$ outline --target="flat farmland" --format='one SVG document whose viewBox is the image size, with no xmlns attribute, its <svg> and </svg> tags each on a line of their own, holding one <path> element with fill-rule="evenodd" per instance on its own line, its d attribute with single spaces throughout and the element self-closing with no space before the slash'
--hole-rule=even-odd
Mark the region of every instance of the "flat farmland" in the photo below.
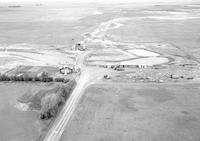
<svg viewBox="0 0 200 141">
<path fill-rule="evenodd" d="M 146 8 L 143 10 L 133 11 L 135 10 L 126 11 L 124 8 L 124 16 L 128 16 L 129 20 L 123 24 L 125 25 L 117 29 L 110 30 L 107 36 L 115 35 L 115 40 L 119 41 L 128 42 L 161 42 L 170 43 L 184 51 L 193 55 L 199 59 L 199 37 L 200 25 L 199 10 L 200 6 L 198 4 L 194 5 L 188 5 L 158 6 L 154 6 Z"/>
<path fill-rule="evenodd" d="M 49 86 L 43 84 L 25 83 L 2 83 L 1 81 L 0 86 L 1 91 L 0 96 L 0 124 L 1 122 L 0 131 L 0 140 L 3 141 L 33 141 L 37 139 L 43 131 L 48 124 L 48 122 L 43 122 L 39 120 L 39 112 L 31 110 L 28 110 L 25 105 L 19 103 L 18 101 L 19 97 L 20 97 L 26 93 L 32 91 L 37 91 L 51 88 L 50 84 Z"/>
<path fill-rule="evenodd" d="M 88 28 L 87 24 L 80 24 L 80 20 L 96 13 L 97 12 L 96 8 L 88 7 L 81 7 L 74 5 L 63 4 L 58 6 L 57 5 L 53 6 L 45 5 L 47 6 L 38 7 L 32 6 L 34 5 L 23 6 L 19 8 L 1 8 L 0 11 L 0 43 L 3 44 L 9 45 L 26 43 L 28 44 L 51 45 L 65 45 L 69 50 L 73 44 L 82 39 L 81 34 L 85 32 Z"/>
<path fill-rule="evenodd" d="M 174 83 L 168 84 L 153 84 L 127 83 L 104 83 L 94 84 L 87 89 L 79 105 L 71 120 L 67 126 L 62 136 L 61 141 L 69 140 L 70 141 L 80 141 L 84 140 L 91 141 L 145 141 L 179 141 L 177 140 L 186 141 L 196 141 L 200 140 L 199 129 L 200 131 L 200 114 L 199 110 L 200 106 L 199 83 L 175 84 Z"/>
<path fill-rule="evenodd" d="M 39 5 L 31 3 L 26 5 L 18 6 L 0 6 L 0 71 L 5 82 L 0 82 L 0 124 L 0 141 L 38 141 L 42 140 L 49 141 L 152 141 L 200 141 L 200 97 L 199 93 L 200 65 L 199 33 L 200 29 L 200 4 L 185 4 L 181 3 L 170 5 L 161 4 L 150 6 L 138 6 L 133 3 L 125 5 L 117 4 L 112 5 L 91 3 L 84 4 L 71 2 L 63 3 L 54 2 L 52 5 L 48 3 Z M 64 83 L 69 90 L 64 88 L 61 93 L 62 86 L 54 86 L 54 82 L 46 83 L 32 82 L 7 82 L 6 75 L 14 75 L 11 80 L 18 78 L 22 73 L 34 76 L 42 74 L 48 75 L 58 81 L 67 81 L 73 77 L 77 82 L 73 91 L 69 96 L 72 86 Z M 51 107 L 43 110 L 46 104 Z M 66 72 L 71 75 L 66 76 Z M 65 75 L 61 74 L 64 70 Z"/>
</svg>

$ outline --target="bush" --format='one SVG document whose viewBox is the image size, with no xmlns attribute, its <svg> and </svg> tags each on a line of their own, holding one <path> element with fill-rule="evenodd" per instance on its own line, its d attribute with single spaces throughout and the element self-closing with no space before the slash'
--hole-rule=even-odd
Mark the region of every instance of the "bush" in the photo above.
<svg viewBox="0 0 200 141">
<path fill-rule="evenodd" d="M 52 82 L 53 81 L 53 77 L 48 77 L 46 80 L 46 82 Z"/>
<path fill-rule="evenodd" d="M 54 81 L 57 82 L 64 82 L 64 78 L 55 78 Z"/>
<path fill-rule="evenodd" d="M 48 73 L 46 72 L 42 72 L 39 76 L 41 82 L 46 82 L 48 78 Z"/>
<path fill-rule="evenodd" d="M 68 79 L 64 79 L 64 83 L 67 83 L 71 80 Z"/>
<path fill-rule="evenodd" d="M 72 90 L 73 90 L 75 84 L 75 80 L 71 80 L 65 85 L 60 86 L 60 87 L 57 92 L 58 94 L 58 95 L 62 96 L 66 101 L 70 95 Z"/>
<path fill-rule="evenodd" d="M 1 74 L 0 77 L 0 81 L 10 81 L 10 79 L 7 75 L 3 74 Z"/>
<path fill-rule="evenodd" d="M 52 82 L 53 80 L 53 78 L 51 77 L 45 77 L 47 78 L 43 77 L 44 78 L 38 77 L 30 77 L 29 81 L 38 82 L 38 81 L 43 82 Z"/>
<path fill-rule="evenodd" d="M 43 78 L 43 81 L 41 82 L 52 82 L 53 80 L 53 78 L 51 77 L 46 77 L 48 78 Z"/>
<path fill-rule="evenodd" d="M 16 77 L 17 76 L 13 75 L 11 76 L 10 77 L 11 82 L 12 81 L 16 81 Z"/>
<path fill-rule="evenodd" d="M 44 96 L 41 100 L 41 111 L 40 118 L 43 119 L 48 119 L 56 116 L 60 104 L 64 103 L 65 100 L 62 97 L 55 93 L 50 93 L 52 94 L 48 94 Z"/>
<path fill-rule="evenodd" d="M 19 77 L 18 76 L 14 76 L 14 81 L 19 81 Z"/>
<path fill-rule="evenodd" d="M 33 82 L 38 81 L 36 82 L 40 81 L 40 78 L 39 77 L 33 77 L 32 81 L 35 81 Z"/>
<path fill-rule="evenodd" d="M 18 76 L 17 75 L 17 80 L 20 81 L 24 81 L 24 79 L 22 75 Z"/>
<path fill-rule="evenodd" d="M 22 76 L 24 81 L 32 81 L 32 78 L 30 77 L 26 74 L 25 74 Z"/>
</svg>

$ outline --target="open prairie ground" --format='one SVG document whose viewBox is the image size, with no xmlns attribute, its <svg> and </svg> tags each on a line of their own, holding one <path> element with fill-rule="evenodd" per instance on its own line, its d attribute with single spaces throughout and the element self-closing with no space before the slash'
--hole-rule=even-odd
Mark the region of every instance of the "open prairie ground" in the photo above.
<svg viewBox="0 0 200 141">
<path fill-rule="evenodd" d="M 87 89 L 71 120 L 67 126 L 64 133 L 61 138 L 61 141 L 71 140 L 76 141 L 80 141 L 84 140 L 91 141 L 161 141 L 198 141 L 200 138 L 199 132 L 200 126 L 199 122 L 200 118 L 200 114 L 199 110 L 200 106 L 199 102 L 200 98 L 199 91 L 199 83 L 165 84 L 124 83 L 108 82 L 103 82 L 92 85 Z"/>
<path fill-rule="evenodd" d="M 24 83 L 12 83 L 8 82 L 4 83 L 0 83 L 1 95 L 0 99 L 1 103 L 0 111 L 1 115 L 0 120 L 1 125 L 0 130 L 0 140 L 9 140 L 24 141 L 37 140 L 39 135 L 44 132 L 43 136 L 45 141 L 57 141 L 61 140 L 82 141 L 154 141 L 158 140 L 167 141 L 199 141 L 200 137 L 198 132 L 200 128 L 199 121 L 199 105 L 200 51 L 199 47 L 200 41 L 200 5 L 197 3 L 184 3 L 164 5 L 139 6 L 132 4 L 116 4 L 111 5 L 101 4 L 97 5 L 93 3 L 87 4 L 67 3 L 58 5 L 50 4 L 37 6 L 33 4 L 19 7 L 9 7 L 4 5 L 0 7 L 0 73 L 8 75 L 35 74 L 37 75 L 45 71 L 53 77 L 66 77 L 58 70 L 63 66 L 72 65 L 80 71 L 73 74 L 77 80 L 77 85 L 61 111 L 49 127 L 50 131 L 42 131 L 48 127 L 49 122 L 43 122 L 38 118 L 39 114 L 34 110 L 21 103 L 17 103 L 17 99 L 31 90 L 40 90 L 47 87 L 52 88 L 51 82 L 44 85 L 36 82 Z M 77 45 L 80 48 L 84 46 L 81 50 L 77 49 Z"/>
<path fill-rule="evenodd" d="M 43 122 L 39 120 L 39 111 L 34 111 L 29 109 L 28 105 L 19 102 L 19 98 L 26 94 L 34 92 L 39 92 L 37 91 L 48 89 L 52 89 L 52 84 L 32 83 L 11 83 L 9 82 L 3 83 L 1 81 L 0 86 L 1 91 L 0 96 L 0 116 L 0 121 L 1 125 L 0 130 L 0 140 L 3 141 L 10 141 L 14 140 L 19 141 L 32 141 L 37 140 L 41 133 L 45 131 L 47 126 L 49 125 L 49 121 L 47 122 Z"/>
</svg>

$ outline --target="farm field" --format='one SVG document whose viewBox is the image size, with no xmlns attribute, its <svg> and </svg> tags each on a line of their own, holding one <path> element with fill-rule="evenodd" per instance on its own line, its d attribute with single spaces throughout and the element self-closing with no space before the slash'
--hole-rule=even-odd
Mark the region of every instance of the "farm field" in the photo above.
<svg viewBox="0 0 200 141">
<path fill-rule="evenodd" d="M 52 85 L 41 84 L 33 83 L 16 83 L 4 82 L 6 83 L 1 82 L 0 85 L 1 92 L 0 97 L 0 115 L 1 113 L 0 120 L 1 125 L 0 132 L 0 140 L 4 141 L 9 141 L 13 140 L 20 141 L 31 141 L 35 140 L 40 136 L 42 132 L 44 132 L 49 124 L 49 122 L 43 122 L 39 120 L 39 111 L 35 111 L 29 110 L 27 105 L 19 102 L 18 99 L 24 95 L 24 94 L 29 93 L 35 91 L 35 92 L 46 89 L 51 89 Z"/>
<path fill-rule="evenodd" d="M 200 114 L 199 110 L 200 106 L 199 102 L 200 98 L 199 93 L 199 83 L 167 84 L 144 84 L 128 83 L 102 82 L 93 85 L 88 88 L 87 89 L 71 120 L 67 126 L 61 138 L 61 141 L 69 140 L 78 141 L 82 140 L 95 141 L 93 140 L 125 141 L 129 140 L 152 141 L 158 140 L 167 141 L 175 141 L 179 140 L 186 141 L 190 140 L 193 141 L 198 141 L 200 138 L 199 132 L 200 126 L 199 121 Z"/>
</svg>

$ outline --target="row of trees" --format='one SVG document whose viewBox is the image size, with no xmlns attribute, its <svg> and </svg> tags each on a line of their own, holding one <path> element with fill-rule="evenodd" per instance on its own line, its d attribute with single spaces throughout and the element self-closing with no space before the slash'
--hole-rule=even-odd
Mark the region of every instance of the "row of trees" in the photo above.
<svg viewBox="0 0 200 141">
<path fill-rule="evenodd" d="M 47 73 L 45 72 L 43 73 L 42 73 L 38 76 L 29 76 L 28 74 L 16 75 L 12 75 L 0 74 L 0 81 L 28 81 L 37 82 L 35 81 L 40 82 L 64 82 L 66 83 L 70 80 L 62 78 L 57 78 L 49 77 Z"/>
<path fill-rule="evenodd" d="M 64 103 L 66 102 L 69 97 L 73 89 L 76 84 L 75 80 L 70 80 L 69 82 L 64 85 L 60 85 L 56 92 L 51 93 L 47 93 L 43 98 L 42 96 L 41 103 L 41 108 L 40 119 L 46 120 L 56 116 L 58 112 L 60 106 Z"/>
</svg>

